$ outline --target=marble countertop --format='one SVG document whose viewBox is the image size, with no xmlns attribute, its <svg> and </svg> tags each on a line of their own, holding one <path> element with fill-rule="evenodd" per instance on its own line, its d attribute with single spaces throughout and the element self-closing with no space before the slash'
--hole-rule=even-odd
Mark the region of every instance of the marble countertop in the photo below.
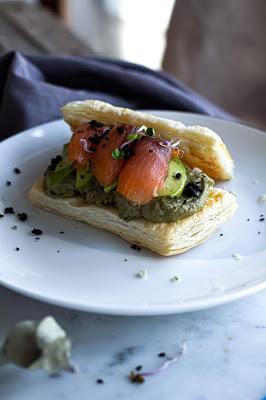
<svg viewBox="0 0 266 400">
<path fill-rule="evenodd" d="M 91 314 L 64 309 L 32 300 L 0 287 L 0 338 L 2 339 L 10 327 L 20 319 L 40 319 L 47 315 L 53 315 L 69 334 L 73 342 L 72 359 L 79 368 L 77 373 L 66 373 L 52 378 L 42 371 L 31 372 L 11 366 L 5 366 L 0 369 L 0 400 L 37 400 L 58 399 L 71 400 L 96 399 L 159 400 L 166 399 L 195 400 L 262 400 L 266 394 L 266 291 L 237 302 L 207 310 L 180 315 L 157 317 L 115 317 Z M 147 378 L 143 384 L 132 384 L 128 379 L 128 373 L 140 364 L 146 370 L 155 369 L 162 364 L 164 358 L 158 357 L 158 353 L 165 352 L 170 355 L 177 351 L 183 339 L 188 347 L 187 353 L 166 371 L 159 375 Z M 104 384 L 97 383 L 96 379 L 104 379 Z"/>
</svg>

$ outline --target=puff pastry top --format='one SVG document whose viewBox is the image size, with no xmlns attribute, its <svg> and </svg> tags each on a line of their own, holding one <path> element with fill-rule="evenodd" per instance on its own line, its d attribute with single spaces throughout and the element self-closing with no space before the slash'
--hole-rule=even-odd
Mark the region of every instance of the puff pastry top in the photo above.
<svg viewBox="0 0 266 400">
<path fill-rule="evenodd" d="M 222 180 L 227 180 L 233 178 L 234 162 L 226 146 L 218 135 L 214 132 L 206 127 L 196 126 L 186 126 L 179 122 L 132 110 L 126 108 L 116 107 L 104 102 L 96 100 L 87 100 L 85 101 L 76 101 L 68 103 L 61 109 L 63 114 L 64 120 L 71 126 L 72 130 L 81 123 L 87 122 L 91 120 L 96 120 L 107 125 L 120 124 L 127 124 L 140 126 L 143 125 L 154 128 L 157 136 L 163 139 L 170 139 L 176 136 L 180 141 L 179 148 L 184 151 L 183 161 L 191 167 L 198 167 L 213 179 Z"/>
</svg>

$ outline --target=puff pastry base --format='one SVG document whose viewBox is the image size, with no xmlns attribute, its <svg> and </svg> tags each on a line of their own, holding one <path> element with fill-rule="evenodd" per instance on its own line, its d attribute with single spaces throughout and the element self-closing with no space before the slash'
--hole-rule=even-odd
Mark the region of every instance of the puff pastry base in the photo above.
<svg viewBox="0 0 266 400">
<path fill-rule="evenodd" d="M 194 247 L 208 239 L 217 229 L 220 225 L 230 218 L 237 208 L 235 196 L 228 192 L 220 189 L 213 189 L 203 209 L 195 214 L 172 223 L 156 223 L 142 219 L 134 220 L 127 222 L 119 217 L 115 208 L 110 208 L 94 205 L 88 205 L 81 196 L 77 196 L 65 199 L 49 197 L 43 190 L 43 178 L 39 178 L 34 184 L 29 192 L 29 198 L 32 204 L 62 216 L 73 219 L 85 222 L 97 228 L 104 229 L 120 236 L 127 241 L 138 245 L 146 247 L 162 255 L 167 256 L 178 254 L 186 251 Z"/>
</svg>

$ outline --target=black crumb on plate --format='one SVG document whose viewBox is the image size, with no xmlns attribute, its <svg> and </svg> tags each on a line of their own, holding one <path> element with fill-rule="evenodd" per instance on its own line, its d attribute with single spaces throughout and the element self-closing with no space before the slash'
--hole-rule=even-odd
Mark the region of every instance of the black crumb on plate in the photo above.
<svg viewBox="0 0 266 400">
<path fill-rule="evenodd" d="M 220 233 L 221 238 L 223 235 L 223 233 Z"/>
<path fill-rule="evenodd" d="M 158 352 L 158 357 L 165 357 L 166 355 L 166 353 L 164 352 L 160 352 L 159 354 Z"/>
<path fill-rule="evenodd" d="M 139 365 L 135 367 L 135 370 L 138 371 L 142 370 L 142 365 Z"/>
<path fill-rule="evenodd" d="M 28 219 L 28 215 L 26 213 L 22 212 L 23 213 L 18 213 L 17 216 L 19 220 L 23 222 L 27 220 Z"/>
<path fill-rule="evenodd" d="M 64 234 L 64 231 L 61 231 L 58 233 L 63 234 Z"/>
<path fill-rule="evenodd" d="M 11 182 L 10 181 L 6 181 L 6 186 L 10 186 L 11 184 Z"/>
<path fill-rule="evenodd" d="M 263 222 L 265 219 L 266 218 L 262 217 L 259 219 L 259 222 Z"/>
<path fill-rule="evenodd" d="M 15 251 L 19 251 L 20 250 L 18 246 L 17 248 L 16 246 Z"/>
<path fill-rule="evenodd" d="M 42 230 L 38 229 L 39 228 L 35 228 L 33 229 L 32 229 L 31 233 L 35 235 L 42 235 L 43 234 Z"/>
<path fill-rule="evenodd" d="M 0 218 L 3 218 L 5 216 L 2 214 L 0 214 Z"/>
<path fill-rule="evenodd" d="M 14 214 L 14 211 L 13 207 L 6 207 L 4 210 L 4 214 Z"/>
<path fill-rule="evenodd" d="M 17 225 L 15 225 L 10 228 L 13 230 L 17 230 Z"/>
<path fill-rule="evenodd" d="M 99 378 L 96 380 L 97 385 L 98 384 L 104 384 L 104 380 Z"/>
<path fill-rule="evenodd" d="M 14 168 L 14 173 L 16 174 L 20 174 L 21 173 L 20 169 L 16 168 Z"/>
<path fill-rule="evenodd" d="M 138 251 L 141 251 L 141 247 L 135 244 L 134 244 L 130 246 L 132 247 L 131 248 Z"/>
</svg>

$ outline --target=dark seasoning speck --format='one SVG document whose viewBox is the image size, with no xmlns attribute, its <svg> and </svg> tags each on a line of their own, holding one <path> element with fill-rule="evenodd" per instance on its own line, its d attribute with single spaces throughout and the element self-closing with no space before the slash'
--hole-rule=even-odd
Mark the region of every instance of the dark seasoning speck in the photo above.
<svg viewBox="0 0 266 400">
<path fill-rule="evenodd" d="M 28 219 L 28 215 L 24 212 L 20 213 L 18 213 L 17 216 L 19 220 L 23 222 L 27 220 Z"/>
<path fill-rule="evenodd" d="M 141 247 L 135 244 L 134 244 L 130 246 L 132 247 L 131 248 L 138 251 L 141 251 Z"/>
<path fill-rule="evenodd" d="M 38 236 L 43 234 L 42 230 L 38 229 L 39 228 L 36 228 L 32 229 L 31 233 Z"/>
<path fill-rule="evenodd" d="M 16 174 L 20 174 L 21 173 L 20 169 L 16 168 L 14 170 L 15 175 Z"/>
<path fill-rule="evenodd" d="M 4 214 L 14 214 L 14 211 L 13 207 L 6 207 L 4 210 Z"/>
</svg>

